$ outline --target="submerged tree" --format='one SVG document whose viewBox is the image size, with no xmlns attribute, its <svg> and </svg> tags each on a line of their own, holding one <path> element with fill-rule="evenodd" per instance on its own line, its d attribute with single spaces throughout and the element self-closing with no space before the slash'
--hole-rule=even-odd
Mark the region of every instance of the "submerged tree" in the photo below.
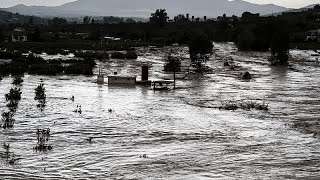
<svg viewBox="0 0 320 180">
<path fill-rule="evenodd" d="M 253 45 L 254 45 L 254 39 L 255 41 L 254 37 L 255 38 L 253 33 L 252 32 L 248 30 L 245 30 L 243 31 L 239 34 L 237 39 L 236 44 L 239 49 L 239 50 L 243 51 L 247 51 L 251 50 Z"/>
<path fill-rule="evenodd" d="M 10 112 L 4 112 L 2 115 L 1 122 L 2 120 L 2 125 L 0 127 L 4 128 L 5 129 L 9 128 L 13 128 L 14 122 L 15 120 L 13 118 L 14 115 L 13 112 L 9 111 Z"/>
<path fill-rule="evenodd" d="M 180 72 L 181 70 L 181 62 L 179 58 L 178 57 L 174 57 L 170 55 L 169 54 L 166 64 L 164 66 L 164 71 L 169 72 Z"/>
<path fill-rule="evenodd" d="M 270 60 L 272 65 L 288 65 L 289 53 L 289 38 L 287 33 L 281 32 L 277 32 L 273 37 L 271 43 L 271 55 Z"/>
<path fill-rule="evenodd" d="M 50 129 L 48 128 L 46 129 L 37 129 L 37 133 L 36 131 L 37 137 L 37 141 L 38 141 L 36 146 L 34 148 L 35 150 L 45 152 L 49 150 L 52 150 L 52 145 L 48 144 L 49 139 L 50 135 Z"/>
<path fill-rule="evenodd" d="M 37 107 L 39 107 L 42 112 L 43 110 L 46 105 L 46 100 L 45 89 L 43 84 L 40 84 L 35 90 L 35 97 L 34 99 L 38 101 Z"/>
<path fill-rule="evenodd" d="M 197 35 L 193 37 L 189 44 L 188 43 L 190 57 L 192 64 L 196 65 L 197 69 L 198 70 L 202 70 L 203 66 L 203 64 L 207 62 L 209 58 L 209 54 L 212 53 L 213 44 L 212 43 L 208 38 L 208 37 L 202 34 L 203 35 Z"/>
<path fill-rule="evenodd" d="M 21 99 L 21 95 L 22 93 L 20 89 L 21 88 L 11 88 L 9 93 L 4 95 L 6 96 L 5 97 L 7 101 L 14 100 L 19 100 Z"/>
<path fill-rule="evenodd" d="M 21 76 L 15 76 L 13 81 L 12 84 L 17 85 L 21 84 L 23 82 L 23 78 L 22 80 Z"/>
</svg>

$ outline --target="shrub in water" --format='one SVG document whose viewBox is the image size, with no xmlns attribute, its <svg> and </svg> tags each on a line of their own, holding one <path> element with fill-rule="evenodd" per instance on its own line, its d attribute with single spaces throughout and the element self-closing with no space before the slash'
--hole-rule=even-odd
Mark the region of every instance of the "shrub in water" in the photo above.
<svg viewBox="0 0 320 180">
<path fill-rule="evenodd" d="M 98 59 L 102 60 L 100 59 L 109 59 L 109 54 L 106 52 L 89 51 L 88 51 L 84 51 L 86 52 L 76 52 L 75 55 L 76 57 L 85 58 Z"/>
<path fill-rule="evenodd" d="M 43 84 L 40 84 L 35 90 L 35 97 L 34 99 L 38 101 L 37 107 L 40 108 L 41 111 L 43 111 L 45 106 L 46 106 L 46 100 L 45 89 Z"/>
<path fill-rule="evenodd" d="M 179 59 L 177 57 L 169 56 L 167 61 L 165 65 L 164 66 L 164 71 L 171 72 L 180 72 L 181 70 L 181 63 Z"/>
<path fill-rule="evenodd" d="M 137 59 L 138 57 L 139 56 L 135 53 L 137 52 L 131 51 L 130 51 L 126 53 L 126 59 Z"/>
<path fill-rule="evenodd" d="M 9 107 L 10 112 L 16 112 L 19 102 L 20 101 L 10 100 L 8 104 L 7 105 L 8 109 Z"/>
<path fill-rule="evenodd" d="M 15 119 L 14 121 L 13 116 L 14 114 L 11 112 L 4 112 L 2 115 L 1 121 L 2 119 L 2 123 L 1 127 L 5 129 L 9 128 L 13 128 L 14 123 Z"/>
<path fill-rule="evenodd" d="M 43 99 L 45 100 L 46 98 L 44 84 L 40 84 L 40 86 L 39 84 L 35 90 L 35 98 L 33 99 L 38 100 L 43 100 Z"/>
<path fill-rule="evenodd" d="M 21 88 L 11 88 L 9 93 L 4 95 L 6 96 L 5 97 L 7 101 L 12 100 L 19 100 L 21 99 L 21 95 L 22 93 L 20 89 Z"/>
<path fill-rule="evenodd" d="M 32 53 L 30 54 L 29 54 L 27 58 L 27 62 L 30 64 L 45 64 L 46 62 L 44 59 L 39 56 L 37 56 Z"/>
<path fill-rule="evenodd" d="M 29 73 L 31 74 L 46 75 L 55 75 L 59 73 L 62 73 L 64 69 L 60 64 L 32 64 L 29 69 Z"/>
<path fill-rule="evenodd" d="M 120 52 L 114 52 L 112 53 L 111 54 L 111 58 L 116 59 L 125 59 L 126 57 L 126 55 L 124 53 Z"/>
<path fill-rule="evenodd" d="M 66 67 L 65 68 L 65 74 L 70 74 L 81 75 L 79 74 L 86 75 L 93 75 L 92 67 L 93 69 L 92 65 L 83 63 L 74 63 L 76 64 L 72 64 Z"/>
<path fill-rule="evenodd" d="M 17 85 L 21 84 L 23 81 L 24 80 L 20 77 L 22 76 L 15 76 L 12 84 Z"/>
<path fill-rule="evenodd" d="M 50 135 L 50 129 L 48 128 L 46 129 L 37 129 L 36 135 L 37 133 L 37 139 L 38 141 L 36 147 L 34 149 L 38 151 L 44 151 L 44 152 L 52 149 L 52 145 L 49 145 L 48 143 Z"/>
</svg>

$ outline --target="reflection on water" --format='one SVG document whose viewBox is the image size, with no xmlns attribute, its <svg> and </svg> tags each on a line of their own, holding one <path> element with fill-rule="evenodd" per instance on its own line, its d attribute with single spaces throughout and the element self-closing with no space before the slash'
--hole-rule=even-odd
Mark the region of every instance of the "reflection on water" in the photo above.
<svg viewBox="0 0 320 180">
<path fill-rule="evenodd" d="M 319 169 L 320 163 L 319 139 L 291 128 L 287 125 L 298 119 L 319 118 L 320 73 L 312 62 L 298 67 L 299 62 L 292 62 L 295 70 L 270 67 L 266 61 L 266 54 L 253 54 L 237 53 L 233 44 L 215 44 L 216 51 L 213 59 L 220 59 L 206 64 L 214 69 L 213 73 L 198 75 L 190 75 L 187 80 L 178 80 L 179 90 L 166 92 L 153 92 L 148 87 L 100 86 L 94 83 L 95 77 L 74 76 L 48 77 L 25 75 L 21 89 L 23 93 L 16 116 L 15 128 L 8 130 L 0 129 L 0 140 L 10 142 L 12 151 L 21 158 L 15 166 L 6 165 L 0 158 L 0 179 L 109 179 L 214 179 L 316 179 L 320 177 Z M 126 74 L 138 74 L 141 62 L 148 61 L 152 66 L 152 79 L 164 77 L 162 69 L 164 54 L 160 51 L 137 61 L 121 62 L 127 67 Z M 216 108 L 220 103 L 229 100 L 242 100 L 265 101 L 270 103 L 270 111 L 245 110 L 227 111 Z M 36 128 L 51 128 L 50 140 L 54 149 L 47 153 L 34 152 L 33 148 L 36 144 Z M 43 81 L 45 85 L 47 98 L 47 106 L 43 112 L 39 111 L 34 100 L 34 88 Z M 6 110 L 6 103 L 3 94 L 7 93 L 11 87 L 12 78 L 6 77 L 0 83 L 0 113 Z M 223 66 L 223 60 L 231 58 L 241 68 L 233 71 L 226 70 Z M 244 70 L 252 72 L 254 79 L 248 83 L 237 76 Z M 81 105 L 82 114 L 74 113 L 77 105 Z M 105 64 L 106 72 L 112 72 L 114 67 Z M 116 60 L 110 64 L 117 64 Z M 74 102 L 69 99 L 75 97 Z M 91 137 L 92 141 L 87 140 Z"/>
</svg>

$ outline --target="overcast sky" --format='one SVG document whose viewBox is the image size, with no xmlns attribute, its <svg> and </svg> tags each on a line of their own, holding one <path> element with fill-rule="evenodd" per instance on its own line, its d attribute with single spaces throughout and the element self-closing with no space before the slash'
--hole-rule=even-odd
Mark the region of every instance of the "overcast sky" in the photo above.
<svg viewBox="0 0 320 180">
<path fill-rule="evenodd" d="M 0 0 L 0 7 L 8 7 L 13 6 L 18 4 L 33 5 L 39 5 L 52 6 L 56 6 L 69 2 L 74 1 L 76 0 Z M 320 3 L 320 0 L 245 0 L 247 1 L 258 4 L 267 4 L 272 3 L 278 5 L 287 7 L 292 8 L 298 8 L 306 6 L 311 4 L 315 4 Z M 89 1 L 91 0 L 87 0 Z"/>
</svg>

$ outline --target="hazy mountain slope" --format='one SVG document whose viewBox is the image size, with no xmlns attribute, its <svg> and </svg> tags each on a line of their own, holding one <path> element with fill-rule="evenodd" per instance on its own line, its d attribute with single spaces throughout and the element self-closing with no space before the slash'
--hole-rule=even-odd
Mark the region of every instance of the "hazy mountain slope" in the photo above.
<svg viewBox="0 0 320 180">
<path fill-rule="evenodd" d="M 29 24 L 31 20 L 33 24 L 46 24 L 47 22 L 47 20 L 37 17 L 26 16 L 9 12 L 5 11 L 2 11 L 0 8 L 0 25 L 3 24 L 17 23 L 22 24 Z"/>
<path fill-rule="evenodd" d="M 298 12 L 308 11 L 308 9 L 312 9 L 318 4 L 312 4 L 314 5 L 309 5 L 305 7 L 297 9 L 291 9 L 287 11 L 276 13 L 273 14 L 272 15 L 277 16 L 282 14 L 283 13 Z M 270 14 L 268 14 L 270 15 L 272 14 Z"/>
<path fill-rule="evenodd" d="M 230 0 L 199 0 L 195 1 L 191 0 L 79 0 L 74 2 L 68 3 L 61 6 L 55 7 L 31 6 L 24 6 L 20 5 L 9 8 L 6 9 L 11 12 L 16 12 L 24 14 L 29 14 L 43 16 L 76 16 L 81 15 L 104 16 L 108 15 L 119 16 L 132 16 L 149 17 L 151 13 L 160 8 L 166 9 L 170 17 L 182 13 L 188 13 L 195 16 L 202 16 L 215 17 L 223 14 L 232 15 L 240 15 L 245 11 L 249 11 L 254 13 L 267 14 L 280 12 L 289 10 L 286 8 L 270 4 L 268 5 L 260 5 L 254 4 L 240 0 L 228 1 Z"/>
</svg>

